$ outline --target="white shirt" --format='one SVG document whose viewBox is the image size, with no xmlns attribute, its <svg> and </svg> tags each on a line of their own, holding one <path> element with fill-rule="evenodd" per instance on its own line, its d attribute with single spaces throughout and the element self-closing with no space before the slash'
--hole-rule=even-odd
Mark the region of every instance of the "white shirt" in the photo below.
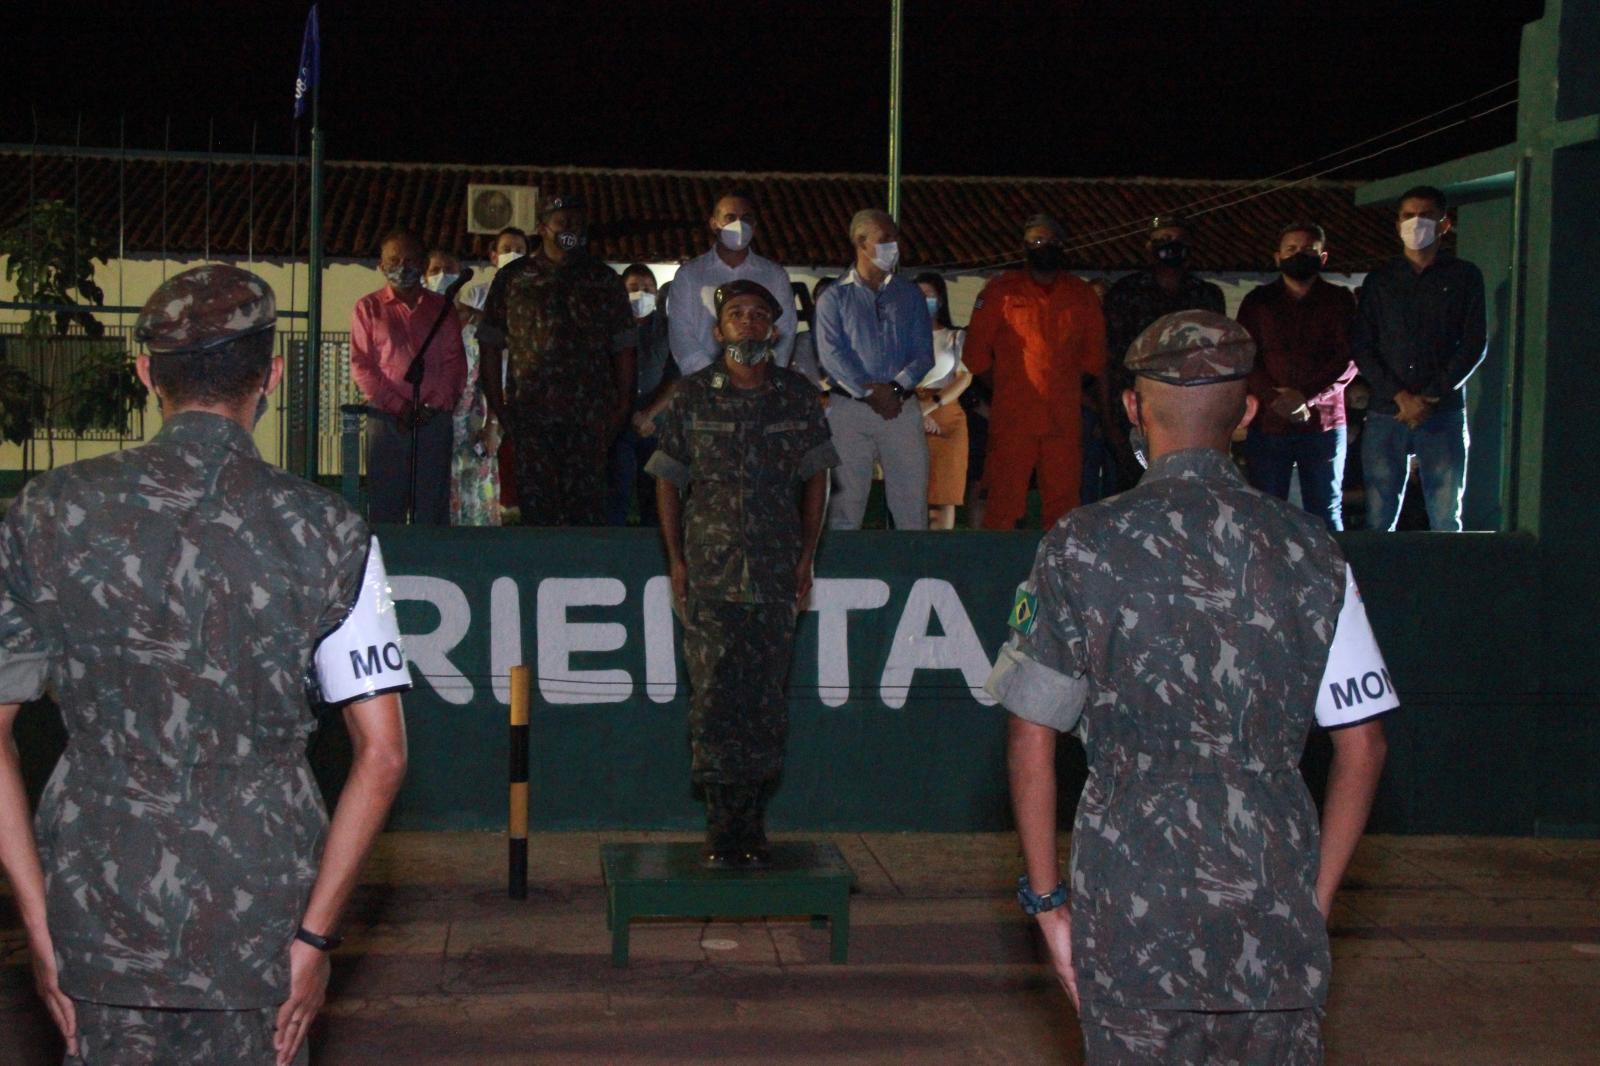
<svg viewBox="0 0 1600 1066">
<path fill-rule="evenodd" d="M 947 329 L 937 327 L 933 330 L 934 346 L 934 366 L 917 386 L 923 389 L 939 389 L 944 387 L 962 364 L 961 356 L 966 336 L 965 329 Z"/>
<path fill-rule="evenodd" d="M 670 348 L 681 374 L 687 376 L 715 362 L 721 356 L 721 347 L 711 333 L 716 322 L 714 308 L 715 291 L 721 284 L 740 279 L 754 281 L 768 289 L 783 309 L 776 325 L 779 333 L 773 357 L 778 366 L 786 366 L 790 363 L 798 322 L 791 282 L 787 273 L 779 264 L 751 252 L 737 268 L 728 266 L 714 248 L 680 267 L 672 280 L 667 309 Z"/>
</svg>

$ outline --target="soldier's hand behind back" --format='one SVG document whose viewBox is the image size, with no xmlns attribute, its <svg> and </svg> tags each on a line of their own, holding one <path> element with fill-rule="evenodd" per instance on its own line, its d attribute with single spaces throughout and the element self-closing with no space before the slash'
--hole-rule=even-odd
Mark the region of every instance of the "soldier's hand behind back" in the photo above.
<svg viewBox="0 0 1600 1066">
<path fill-rule="evenodd" d="M 1037 915 L 1036 920 L 1046 944 L 1052 966 L 1058 979 L 1067 993 L 1076 1011 L 1080 1009 L 1080 1004 L 1075 967 L 1073 962 L 1070 918 L 1066 908 L 1057 908 Z"/>
<path fill-rule="evenodd" d="M 328 954 L 296 939 L 290 947 L 290 996 L 279 1009 L 275 1023 L 274 1044 L 279 1066 L 289 1066 L 306 1038 L 311 1023 L 324 1004 L 331 966 Z"/>
<path fill-rule="evenodd" d="M 687 586 L 687 576 L 686 565 L 681 561 L 669 563 L 669 577 L 673 598 L 674 609 L 682 621 L 687 622 L 686 604 Z"/>
<path fill-rule="evenodd" d="M 77 1044 L 75 1006 L 72 1000 L 60 989 L 57 969 L 52 946 L 46 943 L 32 952 L 32 965 L 37 992 L 48 1008 L 52 1018 L 65 1039 L 68 1057 L 77 1056 Z"/>
</svg>

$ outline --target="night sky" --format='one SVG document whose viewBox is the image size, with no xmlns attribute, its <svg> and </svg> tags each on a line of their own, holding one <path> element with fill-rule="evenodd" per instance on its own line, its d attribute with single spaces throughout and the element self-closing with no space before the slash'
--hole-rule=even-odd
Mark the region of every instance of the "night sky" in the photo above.
<svg viewBox="0 0 1600 1066">
<path fill-rule="evenodd" d="M 1542 0 L 1224 3 L 1214 0 L 1073 2 L 907 0 L 905 26 L 905 173 L 1256 178 L 1334 152 L 1515 78 L 1521 24 L 1541 14 Z M 712 170 L 881 172 L 886 168 L 890 9 L 887 0 L 718 3 L 326 0 L 322 5 L 323 117 L 330 158 Z M 247 152 L 254 127 L 259 152 L 290 151 L 292 90 L 306 5 L 300 0 L 90 3 L 0 3 L 0 53 L 6 73 L 0 109 L 0 142 L 116 146 L 122 121 L 130 147 Z M 1337 172 L 1333 177 L 1377 177 L 1495 146 L 1513 138 L 1513 107 Z M 1512 98 L 1513 86 L 1409 132 L 1414 134 Z"/>
</svg>

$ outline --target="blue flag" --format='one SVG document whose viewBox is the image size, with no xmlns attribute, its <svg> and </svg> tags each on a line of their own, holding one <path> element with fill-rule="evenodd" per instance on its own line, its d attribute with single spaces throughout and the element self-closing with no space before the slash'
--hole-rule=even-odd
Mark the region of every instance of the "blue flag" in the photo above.
<svg viewBox="0 0 1600 1066">
<path fill-rule="evenodd" d="M 317 7 L 313 2 L 305 24 L 300 62 L 295 85 L 294 117 L 298 120 L 304 113 L 308 94 L 320 77 L 320 34 Z"/>
</svg>

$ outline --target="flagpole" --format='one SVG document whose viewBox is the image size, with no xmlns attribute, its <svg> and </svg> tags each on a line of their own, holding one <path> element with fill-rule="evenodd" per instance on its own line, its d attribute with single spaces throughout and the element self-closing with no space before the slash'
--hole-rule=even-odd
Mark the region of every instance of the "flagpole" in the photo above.
<svg viewBox="0 0 1600 1066">
<path fill-rule="evenodd" d="M 309 252 L 309 276 L 306 366 L 305 448 L 304 477 L 314 481 L 319 473 L 319 406 L 322 318 L 323 247 L 322 249 L 323 135 L 319 121 L 320 76 L 313 79 L 310 88 L 312 121 L 310 157 Z"/>
</svg>

